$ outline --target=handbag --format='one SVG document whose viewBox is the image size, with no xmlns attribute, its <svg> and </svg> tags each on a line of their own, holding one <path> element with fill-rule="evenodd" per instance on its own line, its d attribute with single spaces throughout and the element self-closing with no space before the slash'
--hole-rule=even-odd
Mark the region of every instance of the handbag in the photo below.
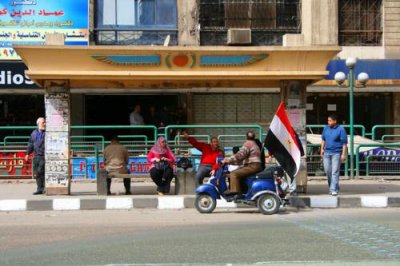
<svg viewBox="0 0 400 266">
<path fill-rule="evenodd" d="M 166 169 L 169 165 L 168 161 L 161 160 L 157 162 L 154 162 L 155 168 L 158 170 L 165 170 L 165 167 Z"/>
</svg>

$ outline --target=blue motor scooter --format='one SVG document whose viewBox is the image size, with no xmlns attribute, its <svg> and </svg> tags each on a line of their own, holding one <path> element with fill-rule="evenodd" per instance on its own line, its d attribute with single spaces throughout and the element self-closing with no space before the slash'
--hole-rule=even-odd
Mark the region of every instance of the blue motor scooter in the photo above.
<svg viewBox="0 0 400 266">
<path fill-rule="evenodd" d="M 279 166 L 271 166 L 253 176 L 246 178 L 242 184 L 242 187 L 247 187 L 247 189 L 240 194 L 234 196 L 225 194 L 228 188 L 226 181 L 227 166 L 222 164 L 216 172 L 214 177 L 211 177 L 208 183 L 200 186 L 195 190 L 196 194 L 195 205 L 196 209 L 201 213 L 211 213 L 215 209 L 218 199 L 224 198 L 227 202 L 243 203 L 249 205 L 257 206 L 261 213 L 267 215 L 271 215 L 278 212 L 280 206 L 286 204 L 285 197 L 289 186 L 289 182 L 284 173 L 283 169 Z"/>
</svg>

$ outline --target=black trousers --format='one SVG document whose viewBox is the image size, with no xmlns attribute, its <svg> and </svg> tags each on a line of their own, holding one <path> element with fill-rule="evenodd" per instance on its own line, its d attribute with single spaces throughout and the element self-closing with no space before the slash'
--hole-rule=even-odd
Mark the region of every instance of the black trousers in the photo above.
<svg viewBox="0 0 400 266">
<path fill-rule="evenodd" d="M 150 175 L 153 181 L 157 186 L 157 191 L 160 192 L 165 193 L 169 193 L 170 189 L 170 184 L 172 180 L 173 176 L 173 171 L 171 167 L 167 167 L 163 170 L 157 169 L 154 166 L 150 171 Z"/>
<path fill-rule="evenodd" d="M 44 192 L 45 188 L 45 158 L 42 156 L 34 156 L 33 160 L 33 164 L 32 168 L 33 172 L 33 176 L 36 180 L 37 186 L 37 192 Z"/>
<path fill-rule="evenodd" d="M 130 193 L 131 185 L 131 179 L 129 178 L 124 178 L 123 181 L 125 189 L 127 193 Z M 110 194 L 111 194 L 111 178 L 107 178 L 107 193 Z"/>
</svg>

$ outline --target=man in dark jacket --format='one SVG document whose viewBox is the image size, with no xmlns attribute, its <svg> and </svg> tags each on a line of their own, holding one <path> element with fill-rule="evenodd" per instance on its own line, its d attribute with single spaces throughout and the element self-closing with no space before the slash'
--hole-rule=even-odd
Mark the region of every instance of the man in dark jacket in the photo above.
<svg viewBox="0 0 400 266">
<path fill-rule="evenodd" d="M 30 153 L 34 154 L 32 165 L 33 176 L 36 180 L 37 186 L 37 191 L 33 193 L 34 195 L 43 194 L 45 193 L 45 133 L 46 123 L 44 117 L 37 118 L 37 124 L 38 128 L 34 130 L 31 134 L 26 152 L 25 160 L 28 161 Z"/>
</svg>

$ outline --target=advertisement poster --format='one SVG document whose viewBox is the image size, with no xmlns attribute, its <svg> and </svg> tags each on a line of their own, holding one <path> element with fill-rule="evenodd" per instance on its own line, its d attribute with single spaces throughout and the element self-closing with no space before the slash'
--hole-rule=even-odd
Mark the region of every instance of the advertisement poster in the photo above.
<svg viewBox="0 0 400 266">
<path fill-rule="evenodd" d="M 0 0 L 0 60 L 21 60 L 12 47 L 17 44 L 32 45 L 44 45 L 46 34 L 50 33 L 61 33 L 65 35 L 65 45 L 88 45 L 89 41 L 88 22 L 88 0 L 59 0 L 55 1 L 43 0 Z"/>
</svg>

